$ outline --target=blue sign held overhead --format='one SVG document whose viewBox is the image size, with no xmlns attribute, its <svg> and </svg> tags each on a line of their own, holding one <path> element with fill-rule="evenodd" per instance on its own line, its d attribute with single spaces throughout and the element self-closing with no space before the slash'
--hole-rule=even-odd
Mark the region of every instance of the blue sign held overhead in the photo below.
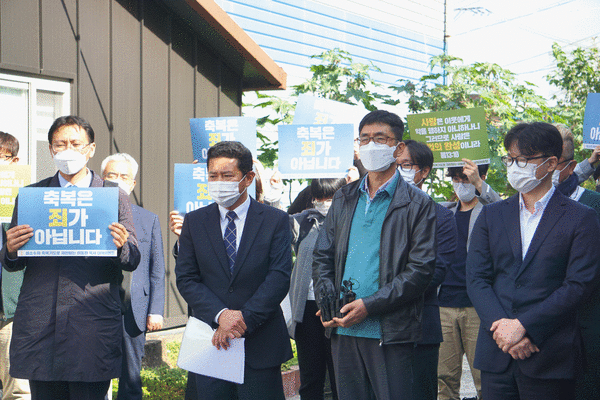
<svg viewBox="0 0 600 400">
<path fill-rule="evenodd" d="M 103 256 L 113 257 L 117 256 L 117 250 L 108 225 L 118 221 L 118 188 L 90 188 L 26 187 L 20 189 L 18 199 L 18 223 L 28 225 L 34 229 L 34 236 L 17 252 L 18 256 Z"/>
<path fill-rule="evenodd" d="M 208 176 L 206 163 L 200 163 L 196 164 L 175 164 L 174 175 L 174 205 L 175 209 L 182 216 L 197 209 L 208 205 L 213 202 L 208 192 Z"/>
<path fill-rule="evenodd" d="M 215 117 L 213 118 L 196 118 L 190 119 L 190 127 L 194 158 L 200 162 L 206 162 L 207 152 L 210 147 L 222 141 L 239 141 L 251 151 L 254 160 L 257 157 L 256 148 L 257 139 L 256 134 L 256 119 L 251 117 Z"/>
<path fill-rule="evenodd" d="M 279 170 L 283 178 L 288 179 L 323 178 L 340 178 L 345 176 L 348 168 L 352 166 L 353 160 L 353 124 L 331 124 L 327 125 L 282 125 L 278 126 L 279 138 Z"/>
<path fill-rule="evenodd" d="M 583 149 L 593 149 L 600 144 L 600 93 L 589 93 L 587 99 L 584 117 L 583 132 Z"/>
</svg>

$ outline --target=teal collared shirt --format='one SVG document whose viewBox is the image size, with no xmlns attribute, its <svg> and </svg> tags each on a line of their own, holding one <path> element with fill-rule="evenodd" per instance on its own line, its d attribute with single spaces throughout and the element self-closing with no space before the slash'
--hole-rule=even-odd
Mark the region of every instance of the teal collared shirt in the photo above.
<svg viewBox="0 0 600 400">
<path fill-rule="evenodd" d="M 380 260 L 379 256 L 382 226 L 388 209 L 390 205 L 399 180 L 399 174 L 397 170 L 393 177 L 378 189 L 374 197 L 370 199 L 367 183 L 368 175 L 364 177 L 358 188 L 359 198 L 357 206 L 353 216 L 344 271 L 343 280 L 349 280 L 354 283 L 353 290 L 356 294 L 357 299 L 370 296 L 379 290 L 379 268 Z M 381 339 L 380 321 L 378 316 L 368 316 L 365 320 L 348 328 L 337 328 L 336 334 L 368 338 Z"/>
</svg>

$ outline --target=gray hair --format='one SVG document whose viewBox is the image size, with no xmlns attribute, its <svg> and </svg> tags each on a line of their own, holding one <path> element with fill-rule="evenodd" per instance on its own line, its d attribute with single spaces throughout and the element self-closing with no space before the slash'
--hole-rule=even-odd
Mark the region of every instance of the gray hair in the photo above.
<svg viewBox="0 0 600 400">
<path fill-rule="evenodd" d="M 554 125 L 562 136 L 563 142 L 563 148 L 561 156 L 564 160 L 569 160 L 574 159 L 574 136 L 570 129 L 566 125 L 562 124 L 556 124 Z"/>
<path fill-rule="evenodd" d="M 104 171 L 108 163 L 112 161 L 122 161 L 127 162 L 130 164 L 132 171 L 132 179 L 135 179 L 138 171 L 138 164 L 133 157 L 126 153 L 116 153 L 105 158 L 102 162 L 101 167 L 101 172 L 104 176 Z"/>
</svg>

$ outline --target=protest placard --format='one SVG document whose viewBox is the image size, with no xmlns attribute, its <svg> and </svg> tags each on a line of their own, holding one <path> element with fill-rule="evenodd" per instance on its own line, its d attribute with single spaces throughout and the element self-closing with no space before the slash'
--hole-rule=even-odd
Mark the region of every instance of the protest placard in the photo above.
<svg viewBox="0 0 600 400">
<path fill-rule="evenodd" d="M 0 222 L 4 223 L 11 222 L 14 206 L 15 199 L 20 188 L 29 185 L 31 180 L 31 167 L 28 165 L 8 165 L 4 166 L 0 166 Z"/>
<path fill-rule="evenodd" d="M 583 130 L 583 149 L 593 149 L 598 145 L 600 145 L 600 93 L 589 93 L 587 98 L 584 117 Z"/>
<path fill-rule="evenodd" d="M 353 164 L 353 124 L 328 124 L 326 125 L 282 125 L 278 126 L 279 138 L 279 170 L 283 178 L 288 179 L 327 178 L 340 178 L 345 176 L 348 168 Z"/>
<path fill-rule="evenodd" d="M 365 115 L 369 112 L 361 105 L 352 105 L 328 99 L 316 97 L 306 94 L 302 94 L 298 96 L 294 116 L 293 125 L 300 125 L 325 124 L 346 124 L 351 123 L 355 127 L 353 132 L 357 137 L 358 133 L 357 130 L 360 122 Z"/>
<path fill-rule="evenodd" d="M 213 202 L 208 192 L 208 176 L 206 163 L 200 163 L 196 164 L 175 164 L 174 175 L 174 205 L 175 209 L 182 216 L 197 209 L 208 205 Z"/>
<path fill-rule="evenodd" d="M 256 149 L 257 138 L 256 133 L 256 119 L 251 117 L 215 117 L 213 118 L 194 118 L 190 119 L 190 125 L 194 158 L 200 162 L 206 162 L 207 152 L 210 147 L 222 141 L 239 141 L 250 150 L 254 160 L 257 156 Z"/>
<path fill-rule="evenodd" d="M 411 115 L 407 116 L 411 139 L 424 143 L 431 149 L 434 155 L 434 168 L 452 167 L 465 165 L 461 158 L 467 158 L 478 164 L 486 164 L 490 162 L 489 148 L 484 109 L 480 107 L 476 108 L 453 110 Z"/>
<path fill-rule="evenodd" d="M 111 223 L 118 222 L 118 188 L 114 187 L 98 188 L 80 188 L 72 187 L 68 188 L 50 187 L 26 187 L 20 189 L 18 200 L 18 223 L 28 225 L 34 229 L 34 235 L 18 252 L 18 256 L 104 256 L 113 257 L 118 255 L 109 227 Z"/>
</svg>

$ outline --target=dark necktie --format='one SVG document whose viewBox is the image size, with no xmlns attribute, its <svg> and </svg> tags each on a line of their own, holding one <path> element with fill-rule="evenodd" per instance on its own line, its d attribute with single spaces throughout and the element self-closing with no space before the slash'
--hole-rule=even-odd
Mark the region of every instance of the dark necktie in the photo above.
<svg viewBox="0 0 600 400">
<path fill-rule="evenodd" d="M 224 242 L 225 245 L 229 263 L 230 271 L 233 275 L 234 266 L 235 264 L 236 252 L 236 226 L 234 220 L 238 217 L 234 211 L 227 211 L 226 217 L 229 221 L 225 229 Z"/>
</svg>

